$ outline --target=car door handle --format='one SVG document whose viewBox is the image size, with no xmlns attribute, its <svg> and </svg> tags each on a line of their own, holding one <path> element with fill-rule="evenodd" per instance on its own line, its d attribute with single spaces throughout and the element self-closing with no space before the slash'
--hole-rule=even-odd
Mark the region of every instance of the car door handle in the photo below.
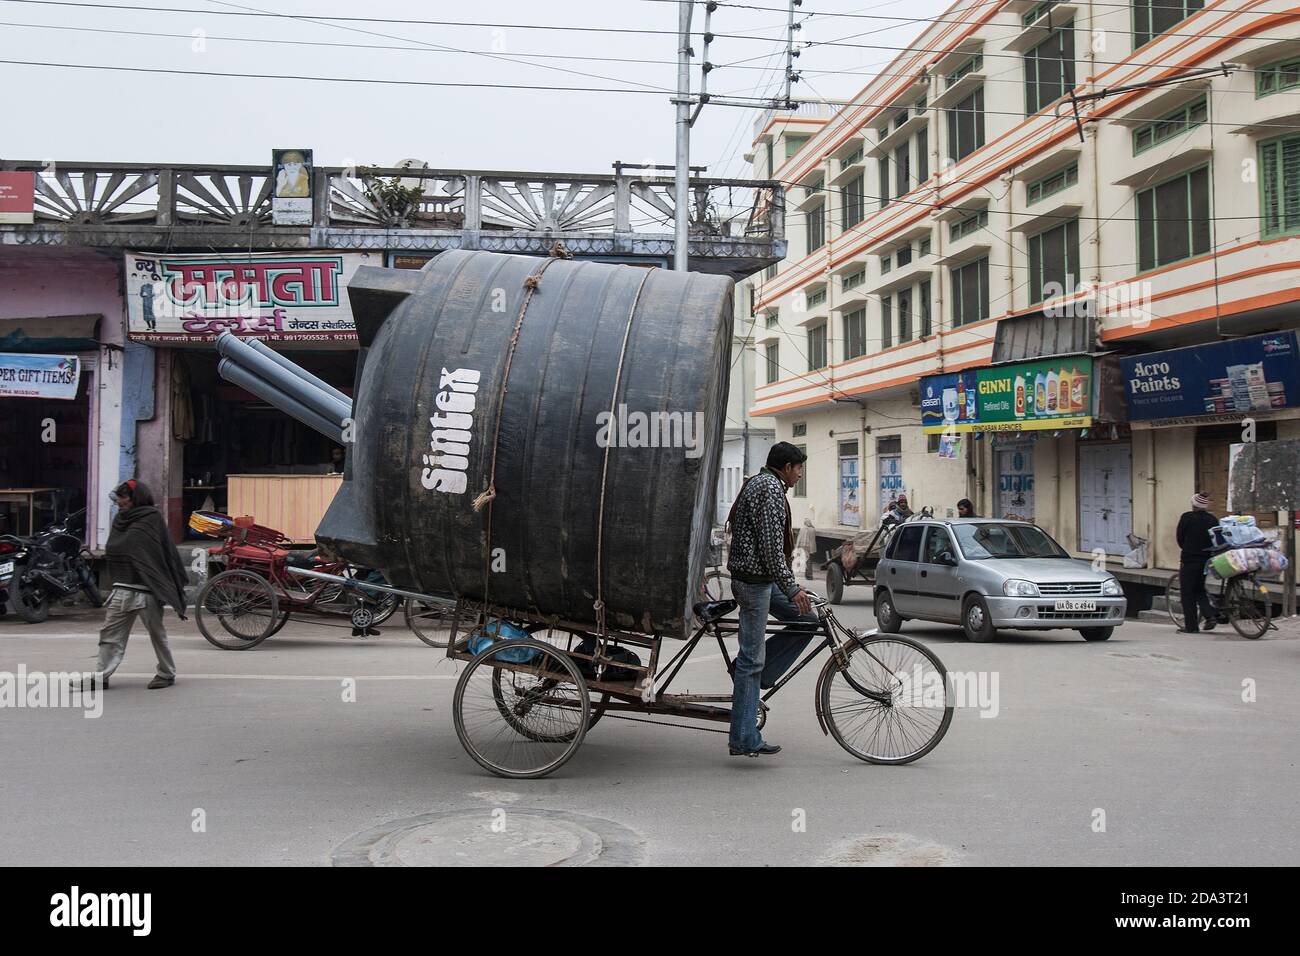
<svg viewBox="0 0 1300 956">
<path fill-rule="evenodd" d="M 896 569 L 895 569 L 891 567 L 890 570 L 891 575 L 896 573 Z"/>
<path fill-rule="evenodd" d="M 928 573 L 926 570 L 921 570 L 920 575 L 922 577 L 926 577 Z"/>
</svg>

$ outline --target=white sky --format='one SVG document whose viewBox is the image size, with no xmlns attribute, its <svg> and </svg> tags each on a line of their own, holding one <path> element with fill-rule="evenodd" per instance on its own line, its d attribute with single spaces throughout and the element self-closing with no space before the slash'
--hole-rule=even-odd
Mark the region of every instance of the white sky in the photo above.
<svg viewBox="0 0 1300 956">
<path fill-rule="evenodd" d="M 666 95 L 439 88 L 252 78 L 250 73 L 454 82 L 672 89 L 675 83 L 674 36 L 363 22 L 311 23 L 279 17 L 230 16 L 219 13 L 254 10 L 299 17 L 332 15 L 676 31 L 677 3 L 648 0 L 569 0 L 548 4 L 513 1 L 377 0 L 362 4 L 337 0 L 110 0 L 124 4 L 208 11 L 171 13 L 107 8 L 108 0 L 69 5 L 0 0 L 0 59 L 236 73 L 238 78 L 119 72 L 0 64 L 0 156 L 6 159 L 157 163 L 269 164 L 272 147 L 312 147 L 317 163 L 389 165 L 405 157 L 419 157 L 435 167 L 607 173 L 614 161 L 672 163 L 674 110 Z M 817 16 L 806 21 L 799 36 L 806 41 L 846 40 L 873 48 L 811 47 L 795 63 L 807 79 L 795 95 L 835 99 L 851 96 L 921 30 L 921 25 L 878 17 L 938 17 L 949 4 L 941 0 L 803 0 L 807 12 L 865 13 L 870 19 Z M 711 29 L 758 39 L 718 38 L 708 52 L 716 64 L 746 62 L 711 73 L 710 92 L 769 95 L 777 92 L 784 58 L 784 0 L 735 0 L 783 12 L 719 8 Z M 692 161 L 716 176 L 746 176 L 755 110 L 707 106 L 693 132 Z M 659 62 L 637 63 L 531 58 L 528 54 L 629 58 Z M 396 47 L 384 49 L 237 41 L 229 38 Z M 703 31 L 704 9 L 698 2 L 693 27 Z M 87 30 L 158 33 L 150 37 Z M 559 72 L 565 69 L 600 75 L 602 79 Z M 517 64 L 481 54 L 519 58 Z"/>
</svg>

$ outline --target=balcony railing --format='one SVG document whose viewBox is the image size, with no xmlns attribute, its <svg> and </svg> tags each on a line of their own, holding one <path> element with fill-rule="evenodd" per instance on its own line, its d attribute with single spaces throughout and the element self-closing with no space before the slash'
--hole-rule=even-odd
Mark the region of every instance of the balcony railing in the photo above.
<svg viewBox="0 0 1300 956">
<path fill-rule="evenodd" d="M 379 230 L 403 234 L 427 231 L 672 236 L 675 195 L 672 177 L 631 175 L 577 175 L 525 172 L 370 168 L 363 170 L 315 167 L 312 226 L 277 226 L 272 224 L 272 172 L 268 167 L 25 162 L 5 161 L 0 169 L 35 171 L 35 226 L 85 228 L 112 227 L 261 232 L 301 232 L 306 229 Z M 779 241 L 784 238 L 784 192 L 779 184 L 747 180 L 691 179 L 691 240 Z M 420 190 L 412 203 L 386 203 L 376 183 L 395 177 L 403 187 Z"/>
</svg>

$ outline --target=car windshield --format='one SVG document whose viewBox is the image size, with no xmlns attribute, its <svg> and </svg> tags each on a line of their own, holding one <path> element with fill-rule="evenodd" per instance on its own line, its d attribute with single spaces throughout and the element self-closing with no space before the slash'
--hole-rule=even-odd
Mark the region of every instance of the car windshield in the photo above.
<svg viewBox="0 0 1300 956">
<path fill-rule="evenodd" d="M 964 555 L 967 559 L 976 560 L 995 558 L 1068 558 L 1067 554 L 1044 530 L 1031 525 L 987 523 L 959 524 L 952 527 Z"/>
</svg>

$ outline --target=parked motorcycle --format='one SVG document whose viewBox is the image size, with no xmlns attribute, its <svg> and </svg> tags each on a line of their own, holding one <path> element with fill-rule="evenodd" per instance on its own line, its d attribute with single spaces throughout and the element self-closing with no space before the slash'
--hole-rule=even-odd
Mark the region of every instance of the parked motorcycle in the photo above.
<svg viewBox="0 0 1300 956">
<path fill-rule="evenodd" d="M 40 623 L 47 619 L 50 601 L 67 597 L 80 590 L 95 608 L 101 607 L 104 602 L 96 586 L 89 560 L 82 538 L 85 530 L 85 509 L 47 527 L 34 537 L 0 536 L 0 606 L 6 606 L 26 622 Z"/>
</svg>

